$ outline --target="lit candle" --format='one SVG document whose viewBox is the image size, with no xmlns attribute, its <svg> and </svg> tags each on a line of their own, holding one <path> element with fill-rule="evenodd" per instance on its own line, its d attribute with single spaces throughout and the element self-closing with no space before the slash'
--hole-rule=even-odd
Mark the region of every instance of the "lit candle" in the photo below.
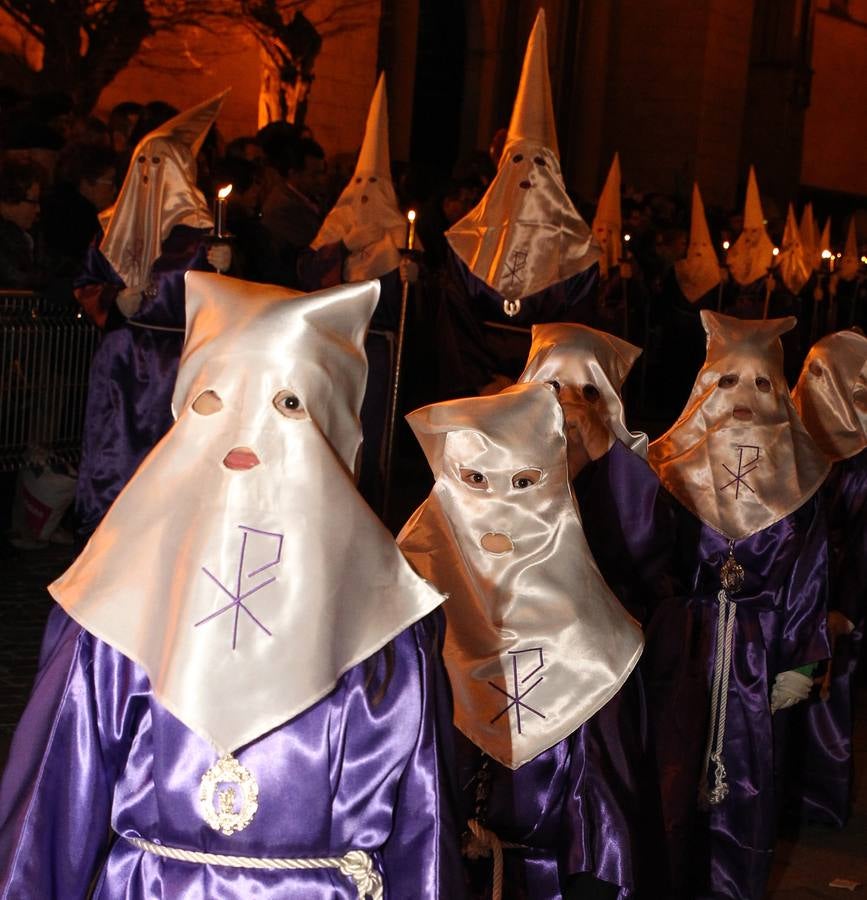
<svg viewBox="0 0 867 900">
<path fill-rule="evenodd" d="M 834 256 L 830 249 L 824 249 L 821 254 L 821 258 L 827 262 L 829 272 L 833 273 L 834 267 Z"/>
<path fill-rule="evenodd" d="M 728 240 L 724 240 L 722 243 L 722 247 L 725 252 L 729 251 L 730 246 L 730 242 Z"/>
<path fill-rule="evenodd" d="M 214 231 L 216 237 L 225 237 L 226 209 L 227 199 L 232 190 L 232 185 L 229 184 L 218 190 L 214 214 L 215 226 Z"/>
<path fill-rule="evenodd" d="M 407 226 L 406 243 L 406 249 L 411 251 L 414 247 L 415 223 L 416 217 L 416 213 L 414 209 L 410 209 L 407 214 L 407 218 L 408 222 Z"/>
<path fill-rule="evenodd" d="M 772 255 L 775 257 L 779 256 L 780 251 L 779 247 L 774 246 L 772 251 Z"/>
</svg>

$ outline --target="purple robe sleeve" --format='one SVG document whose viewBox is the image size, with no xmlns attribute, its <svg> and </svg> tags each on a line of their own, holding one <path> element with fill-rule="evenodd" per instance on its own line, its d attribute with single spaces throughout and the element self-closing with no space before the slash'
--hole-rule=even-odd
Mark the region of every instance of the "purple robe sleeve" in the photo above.
<svg viewBox="0 0 867 900">
<path fill-rule="evenodd" d="M 828 540 L 825 508 L 820 491 L 802 511 L 810 516 L 801 547 L 793 566 L 785 591 L 779 642 L 777 650 L 776 673 L 793 669 L 820 661 L 829 655 L 826 624 L 828 597 Z"/>
<path fill-rule="evenodd" d="M 122 769 L 140 705 L 132 664 L 78 628 L 70 631 L 40 674 L 15 736 L 0 792 L 0 892 L 3 898 L 84 898 L 108 843 L 113 788 L 118 772 Z M 112 668 L 108 674 L 122 690 L 102 696 L 94 688 L 94 669 L 100 665 Z"/>
</svg>

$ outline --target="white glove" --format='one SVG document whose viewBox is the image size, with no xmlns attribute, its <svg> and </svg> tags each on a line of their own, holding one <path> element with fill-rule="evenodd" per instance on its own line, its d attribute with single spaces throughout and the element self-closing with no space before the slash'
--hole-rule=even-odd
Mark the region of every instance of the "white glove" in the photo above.
<svg viewBox="0 0 867 900">
<path fill-rule="evenodd" d="M 129 318 L 137 312 L 141 304 L 142 298 L 142 287 L 128 287 L 121 290 L 116 297 L 116 304 L 125 317 Z"/>
<path fill-rule="evenodd" d="M 779 710 L 788 708 L 808 698 L 812 688 L 813 683 L 812 679 L 802 673 L 792 670 L 787 670 L 776 675 L 771 694 L 771 712 L 775 713 Z"/>
<path fill-rule="evenodd" d="M 226 243 L 214 243 L 208 247 L 207 254 L 207 260 L 210 265 L 220 273 L 224 273 L 230 268 L 232 260 L 232 255 L 230 246 Z"/>
<path fill-rule="evenodd" d="M 377 241 L 382 237 L 383 231 L 382 226 L 372 223 L 352 228 L 348 234 L 343 238 L 343 242 L 349 252 L 354 253 L 364 248 Z"/>
</svg>

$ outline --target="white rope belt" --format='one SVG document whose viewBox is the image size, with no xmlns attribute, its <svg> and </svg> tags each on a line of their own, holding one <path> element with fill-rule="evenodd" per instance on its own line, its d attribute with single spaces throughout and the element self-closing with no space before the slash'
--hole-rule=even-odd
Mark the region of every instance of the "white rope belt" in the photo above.
<svg viewBox="0 0 867 900">
<path fill-rule="evenodd" d="M 728 691 L 730 678 L 736 608 L 736 603 L 728 598 L 725 589 L 718 592 L 719 611 L 716 638 L 714 672 L 711 693 L 711 712 L 708 739 L 703 769 L 703 779 L 700 798 L 704 803 L 712 806 L 721 803 L 728 794 L 729 790 L 726 780 L 727 775 L 722 756 L 726 726 Z M 710 767 L 714 768 L 712 788 L 710 784 Z"/>
<path fill-rule="evenodd" d="M 141 850 L 157 856 L 178 861 L 246 869 L 275 870 L 308 870 L 328 868 L 338 869 L 340 873 L 353 881 L 357 890 L 358 900 L 383 900 L 383 885 L 381 875 L 374 869 L 371 856 L 364 850 L 350 850 L 340 857 L 300 858 L 267 858 L 227 855 L 181 849 L 154 843 L 138 837 L 124 836 L 126 841 Z"/>
<path fill-rule="evenodd" d="M 503 880 L 503 849 L 530 849 L 520 844 L 502 841 L 494 832 L 484 827 L 475 819 L 469 819 L 467 823 L 474 840 L 465 849 L 465 854 L 472 859 L 488 856 L 492 856 L 493 868 L 493 876 L 491 900 L 502 900 Z"/>
</svg>

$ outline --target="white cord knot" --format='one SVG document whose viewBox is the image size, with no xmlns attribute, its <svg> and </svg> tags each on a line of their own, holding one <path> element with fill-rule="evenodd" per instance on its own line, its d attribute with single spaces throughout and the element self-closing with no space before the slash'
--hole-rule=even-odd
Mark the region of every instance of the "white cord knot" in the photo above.
<svg viewBox="0 0 867 900">
<path fill-rule="evenodd" d="M 719 610 L 716 637 L 714 672 L 711 690 L 711 713 L 702 782 L 699 799 L 704 806 L 714 806 L 719 804 L 728 796 L 727 774 L 723 759 L 724 739 L 726 730 L 728 693 L 734 637 L 736 603 L 728 598 L 725 589 L 718 592 Z M 709 782 L 713 766 L 713 785 Z"/>
<path fill-rule="evenodd" d="M 383 900 L 383 883 L 380 874 L 375 870 L 371 856 L 366 851 L 358 850 L 350 850 L 339 859 L 338 868 L 342 874 L 352 879 L 358 892 L 358 900 Z"/>
</svg>

